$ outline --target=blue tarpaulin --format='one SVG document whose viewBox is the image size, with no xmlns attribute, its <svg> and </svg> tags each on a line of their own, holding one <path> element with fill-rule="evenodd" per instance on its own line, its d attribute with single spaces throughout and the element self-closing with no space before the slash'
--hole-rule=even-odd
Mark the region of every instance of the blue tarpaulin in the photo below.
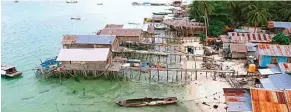
<svg viewBox="0 0 291 112">
<path fill-rule="evenodd" d="M 261 65 L 261 67 L 267 67 L 267 65 L 271 63 L 271 56 L 262 56 Z"/>
<path fill-rule="evenodd" d="M 279 56 L 281 57 L 277 57 L 277 62 L 280 63 L 286 63 L 287 61 L 287 57 L 283 57 Z"/>
</svg>

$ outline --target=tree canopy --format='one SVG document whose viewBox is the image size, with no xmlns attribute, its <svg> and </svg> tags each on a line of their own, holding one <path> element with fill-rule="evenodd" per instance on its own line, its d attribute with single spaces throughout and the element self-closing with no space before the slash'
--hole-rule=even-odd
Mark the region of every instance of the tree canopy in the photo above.
<svg viewBox="0 0 291 112">
<path fill-rule="evenodd" d="M 273 21 L 280 21 L 291 22 L 291 1 L 205 1 L 207 2 L 201 1 L 193 1 L 193 2 L 190 6 L 190 11 L 189 15 L 190 19 L 194 19 L 201 22 L 204 22 L 203 16 L 204 18 L 206 13 L 208 16 L 207 20 L 208 18 L 209 27 L 208 31 L 210 35 L 215 36 L 218 34 L 221 34 L 221 31 L 218 31 L 219 28 L 223 29 L 226 26 L 213 25 L 211 26 L 212 21 L 219 21 L 224 23 L 224 25 L 227 25 L 233 28 L 234 28 L 245 25 L 253 26 L 257 27 L 266 26 L 268 21 L 272 20 Z M 211 30 L 215 30 L 216 31 L 211 31 Z"/>
<path fill-rule="evenodd" d="M 289 45 L 290 44 L 290 40 L 289 36 L 287 36 L 282 33 L 277 33 L 276 36 L 273 37 L 271 43 L 276 44 L 285 45 Z"/>
</svg>

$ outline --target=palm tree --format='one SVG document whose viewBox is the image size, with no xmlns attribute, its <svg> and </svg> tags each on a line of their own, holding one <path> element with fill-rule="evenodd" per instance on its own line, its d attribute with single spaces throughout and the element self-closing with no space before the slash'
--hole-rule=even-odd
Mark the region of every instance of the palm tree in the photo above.
<svg viewBox="0 0 291 112">
<path fill-rule="evenodd" d="M 207 30 L 209 29 L 207 29 L 209 22 L 208 24 L 209 18 L 208 19 L 209 15 L 210 14 L 211 14 L 214 9 L 213 6 L 213 2 L 205 1 L 193 1 L 191 5 L 190 6 L 190 19 L 195 19 L 199 21 L 203 21 L 205 22 L 206 32 L 206 36 L 207 34 Z M 206 20 L 201 19 L 203 18 Z M 206 37 L 207 39 L 207 36 Z"/>
<path fill-rule="evenodd" d="M 279 10 L 276 12 L 278 12 L 278 16 L 281 17 L 281 20 L 286 21 L 287 21 L 291 22 L 291 2 L 289 1 L 285 1 L 287 2 L 280 2 L 280 6 L 281 6 Z"/>
<path fill-rule="evenodd" d="M 247 3 L 248 5 L 243 10 L 242 8 L 242 12 L 247 18 L 247 20 L 248 24 L 256 26 L 255 27 L 254 33 L 255 31 L 256 33 L 256 27 L 259 26 L 266 25 L 271 16 L 271 15 L 267 10 L 267 6 L 268 4 L 263 2 L 259 2 L 257 1 L 255 2 L 251 2 Z"/>
</svg>

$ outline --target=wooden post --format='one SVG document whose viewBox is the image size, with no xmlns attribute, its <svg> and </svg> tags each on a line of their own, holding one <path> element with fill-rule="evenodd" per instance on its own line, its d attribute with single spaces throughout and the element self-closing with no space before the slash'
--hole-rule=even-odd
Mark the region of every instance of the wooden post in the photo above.
<svg viewBox="0 0 291 112">
<path fill-rule="evenodd" d="M 159 81 L 159 68 L 158 70 L 158 83 Z"/>
<path fill-rule="evenodd" d="M 176 82 L 178 82 L 178 69 L 176 72 Z"/>
<path fill-rule="evenodd" d="M 167 65 L 167 83 L 168 81 L 168 63 Z"/>
<path fill-rule="evenodd" d="M 199 79 L 198 78 L 197 74 L 197 70 L 195 70 L 195 80 Z"/>
</svg>

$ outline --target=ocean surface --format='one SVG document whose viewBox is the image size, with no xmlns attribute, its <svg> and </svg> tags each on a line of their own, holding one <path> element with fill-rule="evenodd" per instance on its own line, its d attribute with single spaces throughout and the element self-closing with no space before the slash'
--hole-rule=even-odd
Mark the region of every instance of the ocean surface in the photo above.
<svg viewBox="0 0 291 112">
<path fill-rule="evenodd" d="M 113 102 L 121 99 L 145 97 L 159 97 L 176 96 L 183 101 L 185 95 L 185 87 L 174 84 L 156 84 L 145 82 L 121 81 L 109 81 L 101 79 L 93 80 L 82 80 L 78 83 L 72 79 L 63 79 L 61 84 L 58 79 L 41 80 L 35 77 L 33 68 L 40 63 L 41 60 L 56 56 L 61 48 L 61 41 L 64 34 L 93 34 L 104 27 L 107 24 L 122 24 L 130 22 L 142 22 L 144 17 L 151 17 L 152 12 L 157 12 L 162 11 L 168 7 L 131 6 L 132 1 L 126 0 L 106 0 L 102 1 L 82 1 L 76 4 L 68 4 L 63 1 L 20 1 L 18 4 L 11 1 L 2 1 L 2 24 L 1 45 L 2 49 L 1 56 L 2 64 L 9 64 L 16 65 L 18 70 L 23 72 L 23 76 L 15 79 L 1 79 L 2 91 L 2 112 L 188 112 L 192 112 L 195 104 L 187 103 L 179 103 L 178 105 L 134 108 L 117 107 Z M 70 17 L 81 17 L 81 20 L 71 20 Z M 103 2 L 103 7 L 95 4 L 100 2 Z"/>
</svg>

